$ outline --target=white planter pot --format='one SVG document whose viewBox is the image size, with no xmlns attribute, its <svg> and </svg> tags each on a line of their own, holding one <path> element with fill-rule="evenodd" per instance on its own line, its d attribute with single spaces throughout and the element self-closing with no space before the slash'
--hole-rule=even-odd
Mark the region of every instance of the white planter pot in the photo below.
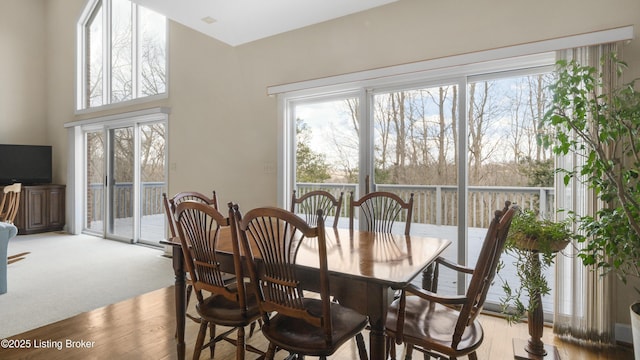
<svg viewBox="0 0 640 360">
<path fill-rule="evenodd" d="M 633 339 L 634 352 L 635 356 L 635 360 L 640 360 L 640 301 L 631 305 L 630 310 L 631 323 Z"/>
</svg>

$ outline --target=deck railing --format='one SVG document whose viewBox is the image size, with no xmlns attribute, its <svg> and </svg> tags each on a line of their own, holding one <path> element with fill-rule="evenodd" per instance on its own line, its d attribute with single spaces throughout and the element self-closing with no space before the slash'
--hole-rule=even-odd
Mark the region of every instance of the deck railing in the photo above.
<svg viewBox="0 0 640 360">
<path fill-rule="evenodd" d="M 555 190 L 550 187 L 506 187 L 484 186 L 468 186 L 467 204 L 468 226 L 472 227 L 487 228 L 493 211 L 502 208 L 506 200 L 516 203 L 523 209 L 530 209 L 538 212 L 543 216 L 551 216 L 555 213 L 554 202 Z M 458 198 L 458 191 L 456 186 L 442 185 L 376 185 L 376 190 L 393 192 L 406 200 L 414 193 L 414 215 L 413 222 L 427 224 L 456 226 L 458 222 L 457 202 Z M 356 184 L 330 183 L 297 183 L 296 192 L 300 195 L 313 190 L 326 190 L 337 196 L 343 191 L 344 199 L 343 204 L 348 204 L 350 192 L 354 192 L 354 197 L 359 198 Z M 341 210 L 341 217 L 348 217 L 348 206 L 344 205 Z"/>
<path fill-rule="evenodd" d="M 142 215 L 151 215 L 164 213 L 164 208 L 162 202 L 162 194 L 165 188 L 165 182 L 144 182 L 142 185 L 142 194 L 141 209 Z M 132 217 L 133 205 L 133 184 L 129 182 L 124 182 L 120 183 L 116 183 L 114 187 L 114 195 L 117 206 L 113 211 L 116 219 L 123 218 Z M 91 199 L 87 213 L 90 217 L 89 221 L 99 220 L 103 220 L 103 210 L 104 206 L 103 202 L 104 186 L 100 182 L 99 184 L 90 184 L 88 198 Z"/>
<path fill-rule="evenodd" d="M 522 208 L 538 211 L 544 216 L 551 216 L 554 212 L 554 199 L 555 193 L 553 188 L 522 187 L 469 186 L 468 191 L 467 206 L 468 226 L 473 227 L 487 228 L 493 211 L 502 208 L 506 199 L 517 204 Z M 427 224 L 456 226 L 458 222 L 457 203 L 458 194 L 456 186 L 442 185 L 376 185 L 376 190 L 393 192 L 405 199 L 409 199 L 410 193 L 414 193 L 414 217 L 413 222 Z M 359 198 L 356 184 L 346 183 L 297 183 L 296 192 L 300 195 L 313 190 L 327 190 L 337 197 L 342 191 L 344 195 L 344 205 L 341 211 L 341 217 L 348 217 L 348 202 L 351 191 Z M 143 192 L 142 211 L 143 215 L 163 214 L 162 193 L 166 187 L 164 182 L 145 182 L 143 186 Z M 131 183 L 117 183 L 114 188 L 118 206 L 115 210 L 116 218 L 123 218 L 132 216 L 133 187 Z M 104 189 L 103 184 L 92 184 L 89 189 L 92 202 L 90 212 L 94 220 L 102 220 L 102 193 Z"/>
</svg>

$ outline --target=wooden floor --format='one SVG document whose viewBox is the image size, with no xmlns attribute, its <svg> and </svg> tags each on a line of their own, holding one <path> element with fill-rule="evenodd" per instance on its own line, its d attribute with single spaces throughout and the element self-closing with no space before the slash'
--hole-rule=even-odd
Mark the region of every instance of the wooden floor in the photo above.
<svg viewBox="0 0 640 360">
<path fill-rule="evenodd" d="M 89 312 L 11 337 L 8 344 L 14 347 L 22 346 L 22 349 L 8 349 L 5 339 L 0 350 L 0 360 L 25 359 L 83 359 L 136 359 L 177 359 L 175 346 L 174 297 L 173 286 Z M 480 320 L 485 330 L 485 339 L 478 353 L 478 359 L 513 359 L 512 338 L 527 339 L 526 323 L 510 327 L 504 319 L 490 316 L 482 316 Z M 552 343 L 558 347 L 561 359 L 604 360 L 633 360 L 632 348 L 620 346 L 606 351 L 594 351 L 585 347 L 561 341 L 553 336 L 550 329 L 545 328 L 544 343 Z M 194 322 L 187 320 L 187 358 L 191 359 L 198 326 Z M 355 343 L 351 342 L 341 348 L 331 359 L 357 359 Z M 216 349 L 216 359 L 233 359 L 235 349 L 229 344 L 219 344 Z M 261 349 L 266 349 L 266 342 L 258 331 L 248 342 Z M 203 352 L 201 359 L 208 358 L 208 352 Z M 254 359 L 253 355 L 248 354 L 247 359 Z M 398 356 L 403 350 L 399 347 Z M 191 305 L 190 313 L 194 313 Z"/>
</svg>

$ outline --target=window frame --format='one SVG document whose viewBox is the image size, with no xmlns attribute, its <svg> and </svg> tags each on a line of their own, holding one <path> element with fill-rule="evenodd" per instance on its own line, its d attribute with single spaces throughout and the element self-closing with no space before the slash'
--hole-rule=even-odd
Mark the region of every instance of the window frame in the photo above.
<svg viewBox="0 0 640 360">
<path fill-rule="evenodd" d="M 373 186 L 374 164 L 374 129 L 373 108 L 375 95 L 388 91 L 417 88 L 427 86 L 436 86 L 443 83 L 458 85 L 458 134 L 459 138 L 458 181 L 458 218 L 457 235 L 458 241 L 457 262 L 464 265 L 468 264 L 468 255 L 467 246 L 468 238 L 467 227 L 468 221 L 466 212 L 468 200 L 468 187 L 467 170 L 468 154 L 466 150 L 468 146 L 467 92 L 469 82 L 485 78 L 494 78 L 546 71 L 552 71 L 556 60 L 556 52 L 547 52 L 539 54 L 489 61 L 441 69 L 431 69 L 426 71 L 397 75 L 323 87 L 317 87 L 278 94 L 279 119 L 278 144 L 278 206 L 289 209 L 290 194 L 296 186 L 296 150 L 295 105 L 323 101 L 349 96 L 358 98 L 360 108 L 359 167 L 358 191 L 364 194 L 367 180 Z M 466 289 L 468 279 L 462 274 L 458 274 L 457 292 L 462 294 Z"/>
<path fill-rule="evenodd" d="M 168 20 L 165 16 L 165 57 L 164 61 L 165 77 L 165 92 L 143 97 L 140 93 L 141 69 L 140 63 L 139 34 L 140 11 L 138 9 L 142 6 L 132 2 L 132 48 L 131 52 L 132 74 L 131 99 L 118 102 L 112 102 L 111 72 L 112 68 L 111 53 L 111 6 L 112 0 L 88 0 L 78 21 L 76 33 L 76 59 L 75 114 L 81 114 L 118 108 L 165 99 L 169 97 L 169 63 L 168 59 L 169 47 Z M 103 94 L 102 105 L 90 106 L 87 102 L 88 50 L 88 25 L 96 16 L 96 12 L 102 8 L 102 48 L 103 56 L 102 63 L 103 71 L 102 90 Z"/>
</svg>

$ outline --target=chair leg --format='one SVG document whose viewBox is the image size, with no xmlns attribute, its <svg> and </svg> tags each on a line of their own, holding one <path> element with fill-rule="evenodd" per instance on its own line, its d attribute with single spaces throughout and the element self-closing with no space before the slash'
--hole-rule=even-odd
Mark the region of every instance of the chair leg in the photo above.
<svg viewBox="0 0 640 360">
<path fill-rule="evenodd" d="M 356 341 L 360 360 L 366 360 L 369 358 L 368 357 L 364 340 L 362 333 L 358 333 L 356 336 Z"/>
<path fill-rule="evenodd" d="M 406 353 L 405 356 L 405 360 L 410 360 L 412 359 L 413 349 L 414 348 L 413 344 L 405 344 L 405 349 Z M 426 353 L 425 356 L 427 356 Z"/>
<path fill-rule="evenodd" d="M 395 340 L 387 335 L 386 342 L 387 346 L 386 347 L 386 352 L 387 350 L 386 357 L 387 359 L 396 360 L 396 355 Z"/>
<path fill-rule="evenodd" d="M 249 337 L 252 337 L 254 333 L 256 326 L 257 323 L 259 325 L 259 329 L 261 329 L 263 324 L 261 318 L 260 318 L 255 321 L 251 323 L 250 328 Z"/>
<path fill-rule="evenodd" d="M 7 256 L 7 260 L 8 259 L 23 258 L 27 255 L 31 253 L 29 252 L 24 252 L 16 254 Z"/>
<path fill-rule="evenodd" d="M 475 360 L 479 359 L 477 357 L 477 355 L 475 351 L 471 353 L 468 356 L 469 360 Z"/>
<path fill-rule="evenodd" d="M 190 299 L 192 291 L 192 285 L 187 285 L 185 293 L 186 298 L 185 299 L 185 306 L 188 306 Z"/>
<path fill-rule="evenodd" d="M 200 328 L 194 349 L 194 353 L 193 358 L 194 360 L 198 360 L 200 357 L 201 351 L 204 343 L 204 339 L 206 335 L 208 324 L 206 321 L 202 321 L 200 327 Z"/>
<path fill-rule="evenodd" d="M 245 351 L 246 347 L 245 340 L 245 331 L 244 327 L 239 327 L 237 331 L 236 350 L 236 359 L 239 360 L 244 360 L 245 356 Z M 212 357 L 213 359 L 213 355 L 212 353 Z"/>
<path fill-rule="evenodd" d="M 270 343 L 266 354 L 265 355 L 265 360 L 273 360 L 275 353 L 276 349 L 276 345 L 272 343 Z"/>
<path fill-rule="evenodd" d="M 16 257 L 18 258 L 13 258 L 8 260 L 7 263 L 7 265 L 9 265 L 14 263 L 25 259 L 27 257 Z"/>
<path fill-rule="evenodd" d="M 210 338 L 210 346 L 209 344 L 210 352 L 210 358 L 213 359 L 214 357 L 216 343 L 215 339 L 216 331 L 216 325 L 212 323 L 209 324 Z"/>
</svg>

